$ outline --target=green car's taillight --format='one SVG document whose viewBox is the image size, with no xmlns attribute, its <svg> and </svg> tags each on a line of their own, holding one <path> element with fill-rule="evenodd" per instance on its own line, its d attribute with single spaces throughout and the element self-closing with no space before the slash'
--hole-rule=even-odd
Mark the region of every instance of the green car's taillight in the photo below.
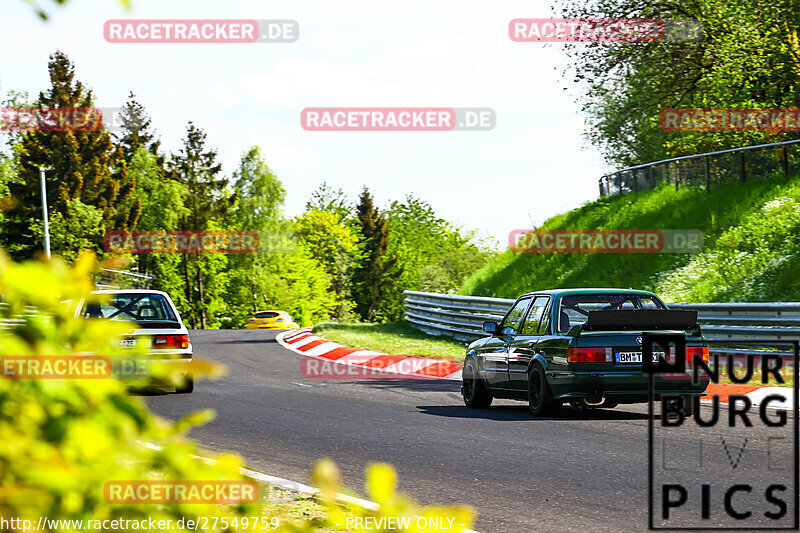
<svg viewBox="0 0 800 533">
<path fill-rule="evenodd" d="M 686 359 L 688 363 L 694 362 L 695 356 L 699 356 L 700 359 L 705 362 L 710 362 L 710 352 L 708 346 L 697 347 L 693 347 L 689 346 L 691 347 L 686 347 Z"/>
<path fill-rule="evenodd" d="M 569 348 L 567 359 L 568 363 L 599 363 L 612 362 L 612 352 L 611 348 L 601 347 L 593 347 L 589 348 Z"/>
</svg>

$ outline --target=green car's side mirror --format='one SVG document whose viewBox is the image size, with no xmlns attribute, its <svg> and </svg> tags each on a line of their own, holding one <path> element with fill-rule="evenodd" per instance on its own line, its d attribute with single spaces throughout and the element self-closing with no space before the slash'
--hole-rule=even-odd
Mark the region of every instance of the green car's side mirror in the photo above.
<svg viewBox="0 0 800 533">
<path fill-rule="evenodd" d="M 483 331 L 489 334 L 494 335 L 498 332 L 499 326 L 497 322 L 491 321 L 484 321 L 482 327 Z"/>
</svg>

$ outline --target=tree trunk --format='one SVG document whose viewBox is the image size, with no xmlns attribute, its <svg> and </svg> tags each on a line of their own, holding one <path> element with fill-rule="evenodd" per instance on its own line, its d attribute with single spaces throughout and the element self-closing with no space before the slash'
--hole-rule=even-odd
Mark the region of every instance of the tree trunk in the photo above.
<svg viewBox="0 0 800 533">
<path fill-rule="evenodd" d="M 206 309 L 205 307 L 203 282 L 201 269 L 198 264 L 197 272 L 197 276 L 199 299 L 199 308 L 201 325 L 201 329 L 206 329 L 207 323 Z"/>
<path fill-rule="evenodd" d="M 185 292 L 189 308 L 189 318 L 191 329 L 196 329 L 195 312 L 193 304 L 191 281 L 188 264 L 188 256 L 183 254 L 184 273 L 185 281 Z"/>
</svg>

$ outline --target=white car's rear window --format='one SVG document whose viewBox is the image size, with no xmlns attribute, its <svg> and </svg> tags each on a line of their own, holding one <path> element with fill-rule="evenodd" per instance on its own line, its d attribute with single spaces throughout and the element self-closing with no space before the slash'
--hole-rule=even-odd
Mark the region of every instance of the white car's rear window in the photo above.
<svg viewBox="0 0 800 533">
<path fill-rule="evenodd" d="M 159 294 L 121 293 L 112 295 L 110 302 L 99 305 L 88 304 L 83 311 L 83 316 L 87 318 L 103 318 L 112 320 L 129 321 L 140 323 L 159 321 L 165 321 L 178 322 L 170 304 L 164 296 Z"/>
</svg>

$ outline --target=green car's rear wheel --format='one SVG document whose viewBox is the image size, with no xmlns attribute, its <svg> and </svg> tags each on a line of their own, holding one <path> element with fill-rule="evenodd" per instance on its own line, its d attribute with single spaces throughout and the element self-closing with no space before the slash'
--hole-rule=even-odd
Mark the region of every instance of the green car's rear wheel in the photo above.
<svg viewBox="0 0 800 533">
<path fill-rule="evenodd" d="M 683 395 L 683 412 L 685 417 L 690 417 L 694 415 L 694 402 L 695 396 L 691 395 Z"/>
<path fill-rule="evenodd" d="M 552 393 L 547 382 L 544 370 L 540 365 L 537 364 L 532 367 L 528 377 L 528 400 L 531 413 L 535 416 L 544 416 L 550 413 L 553 407 Z"/>
</svg>

